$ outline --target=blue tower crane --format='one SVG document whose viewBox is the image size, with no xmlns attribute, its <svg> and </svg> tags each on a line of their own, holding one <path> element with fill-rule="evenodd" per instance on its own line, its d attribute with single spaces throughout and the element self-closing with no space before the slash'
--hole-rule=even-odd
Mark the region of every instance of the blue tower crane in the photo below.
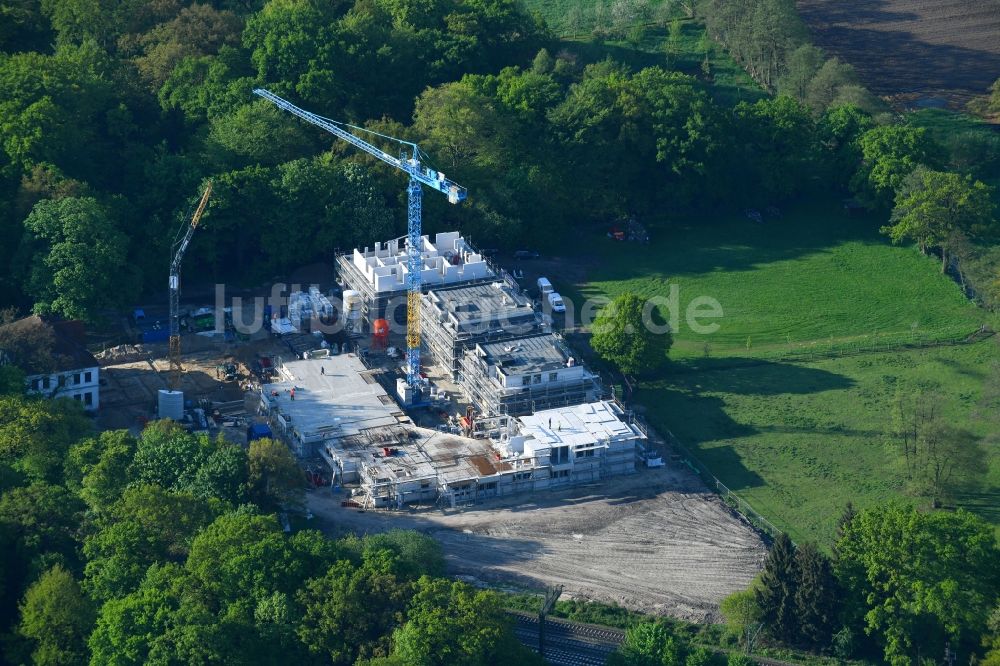
<svg viewBox="0 0 1000 666">
<path fill-rule="evenodd" d="M 409 175 L 407 191 L 408 202 L 407 277 L 408 296 L 407 303 L 407 383 L 416 388 L 420 383 L 420 349 L 419 306 L 421 291 L 422 184 L 447 195 L 449 203 L 456 204 L 466 198 L 468 192 L 465 188 L 446 178 L 442 173 L 421 164 L 422 152 L 416 144 L 384 135 L 362 128 L 332 120 L 304 110 L 265 89 L 253 89 L 255 94 L 271 102 L 281 109 L 287 111 L 312 124 L 322 128 L 354 146 Z M 400 144 L 402 149 L 399 157 L 394 156 L 351 133 L 347 129 L 365 132 Z"/>
</svg>

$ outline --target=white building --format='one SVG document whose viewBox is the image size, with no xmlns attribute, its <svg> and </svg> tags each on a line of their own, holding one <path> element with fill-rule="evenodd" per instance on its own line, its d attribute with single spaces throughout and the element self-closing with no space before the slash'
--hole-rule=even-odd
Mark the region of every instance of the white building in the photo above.
<svg viewBox="0 0 1000 666">
<path fill-rule="evenodd" d="M 352 254 L 337 256 L 337 272 L 345 289 L 357 291 L 362 296 L 364 318 L 370 323 L 388 315 L 399 323 L 405 323 L 407 283 L 409 272 L 406 236 L 383 243 L 377 241 L 374 248 L 354 249 Z M 495 273 L 483 257 L 457 232 L 443 232 L 431 237 L 426 235 L 421 237 L 421 279 L 424 291 L 430 288 L 495 279 Z"/>
<path fill-rule="evenodd" d="M 84 329 L 81 321 L 53 321 L 34 315 L 0 327 L 0 364 L 18 365 L 25 373 L 28 393 L 40 394 L 50 398 L 68 398 L 80 402 L 86 411 L 97 411 L 100 404 L 100 368 L 97 360 L 84 346 Z"/>
<path fill-rule="evenodd" d="M 536 465 L 548 465 L 552 468 L 552 480 L 565 479 L 570 483 L 594 481 L 614 475 L 634 473 L 645 449 L 646 435 L 633 420 L 614 402 L 600 401 L 540 411 L 517 419 L 519 426 L 519 436 L 511 437 L 507 443 L 510 454 L 534 460 Z"/>
</svg>

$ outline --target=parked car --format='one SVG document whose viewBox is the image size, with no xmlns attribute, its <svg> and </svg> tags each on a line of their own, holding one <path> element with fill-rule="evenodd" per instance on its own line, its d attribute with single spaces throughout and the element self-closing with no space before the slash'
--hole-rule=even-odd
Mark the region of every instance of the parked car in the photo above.
<svg viewBox="0 0 1000 666">
<path fill-rule="evenodd" d="M 548 300 L 553 312 L 559 313 L 563 313 L 567 310 L 560 294 L 556 292 L 552 292 L 548 294 Z"/>
<path fill-rule="evenodd" d="M 550 294 L 554 292 L 554 289 L 550 281 L 545 277 L 539 277 L 536 283 L 542 298 L 546 298 Z"/>
<path fill-rule="evenodd" d="M 513 255 L 515 259 L 536 259 L 540 256 L 537 251 L 525 250 L 516 250 Z"/>
</svg>

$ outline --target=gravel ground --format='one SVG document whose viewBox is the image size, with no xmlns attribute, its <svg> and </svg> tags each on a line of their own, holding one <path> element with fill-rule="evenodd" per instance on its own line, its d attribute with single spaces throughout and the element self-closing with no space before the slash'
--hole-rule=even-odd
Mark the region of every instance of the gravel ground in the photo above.
<svg viewBox="0 0 1000 666">
<path fill-rule="evenodd" d="M 767 549 L 758 535 L 685 469 L 667 467 L 572 489 L 523 494 L 460 510 L 416 509 L 404 512 L 364 511 L 339 506 L 346 496 L 319 489 L 310 493 L 309 504 L 322 529 L 335 533 L 349 530 L 364 534 L 396 528 L 415 529 L 431 535 L 442 544 L 451 574 L 470 580 L 535 588 L 557 584 L 564 585 L 564 596 L 618 604 L 632 609 L 695 621 L 717 620 L 720 599 L 748 584 L 761 567 Z"/>
</svg>

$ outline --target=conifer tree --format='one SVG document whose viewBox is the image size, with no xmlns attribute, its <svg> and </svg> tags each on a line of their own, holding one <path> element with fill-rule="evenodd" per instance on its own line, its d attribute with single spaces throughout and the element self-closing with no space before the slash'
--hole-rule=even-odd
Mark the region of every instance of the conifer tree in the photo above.
<svg viewBox="0 0 1000 666">
<path fill-rule="evenodd" d="M 785 643 L 794 643 L 797 635 L 797 629 L 795 599 L 797 572 L 795 557 L 795 548 L 787 534 L 781 534 L 776 540 L 767 558 L 761 577 L 761 586 L 756 590 L 757 601 L 762 613 L 762 620 L 772 637 Z"/>
<path fill-rule="evenodd" d="M 829 644 L 836 617 L 837 605 L 836 583 L 833 574 L 830 560 L 817 547 L 814 543 L 807 543 L 797 549 L 795 559 L 797 576 L 794 602 L 798 627 L 798 637 L 801 644 L 814 648 L 823 648 Z"/>
</svg>

